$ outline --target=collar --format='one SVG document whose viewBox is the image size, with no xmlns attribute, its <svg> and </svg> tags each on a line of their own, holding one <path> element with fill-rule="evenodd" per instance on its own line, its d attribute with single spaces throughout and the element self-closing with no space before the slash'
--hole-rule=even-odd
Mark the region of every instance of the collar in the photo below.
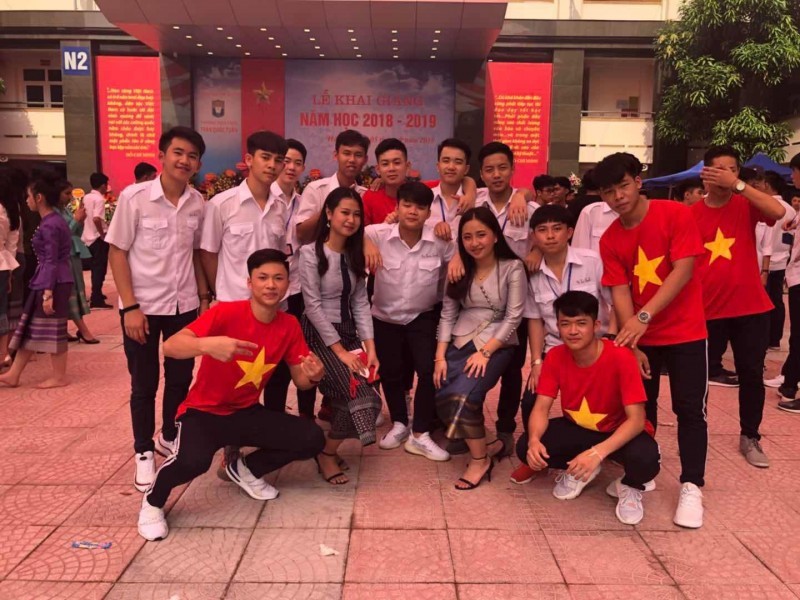
<svg viewBox="0 0 800 600">
<path fill-rule="evenodd" d="M 240 206 L 244 204 L 248 200 L 253 202 L 257 206 L 254 196 L 245 179 L 237 188 L 237 197 Z M 266 214 L 277 200 L 276 196 L 272 193 L 272 187 L 270 187 L 270 192 L 263 210 L 263 214 Z"/>
<path fill-rule="evenodd" d="M 434 242 L 435 244 L 436 238 L 434 232 L 434 227 L 424 226 L 423 227 L 422 233 L 420 241 Z M 399 224 L 395 222 L 391 227 L 387 240 L 397 239 L 400 240 L 399 228 Z"/>
<path fill-rule="evenodd" d="M 289 206 L 294 199 L 300 196 L 295 189 L 292 194 L 291 198 L 288 198 L 276 180 L 271 184 L 270 191 L 270 195 L 280 200 L 285 204 Z"/>
<path fill-rule="evenodd" d="M 444 197 L 442 194 L 441 183 L 432 189 L 434 196 L 434 202 L 441 198 L 444 199 Z M 464 194 L 463 189 L 463 185 L 460 185 L 457 191 L 457 196 L 463 196 Z"/>
<path fill-rule="evenodd" d="M 601 202 L 602 208 L 602 212 L 606 213 L 613 212 L 613 211 L 609 204 L 603 201 Z"/>
<path fill-rule="evenodd" d="M 572 246 L 568 246 L 567 253 L 564 266 L 575 265 L 582 266 L 583 264 L 581 257 L 576 250 Z M 553 272 L 543 259 L 540 271 L 545 275 L 557 281 L 557 278 Z M 562 280 L 563 278 L 563 272 L 562 274 Z"/>
<path fill-rule="evenodd" d="M 154 179 L 150 182 L 150 191 L 149 200 L 152 202 L 163 198 L 164 200 L 168 202 L 165 195 L 159 176 Z M 187 185 L 180 197 L 177 206 L 181 206 L 191 195 L 191 188 Z"/>
</svg>

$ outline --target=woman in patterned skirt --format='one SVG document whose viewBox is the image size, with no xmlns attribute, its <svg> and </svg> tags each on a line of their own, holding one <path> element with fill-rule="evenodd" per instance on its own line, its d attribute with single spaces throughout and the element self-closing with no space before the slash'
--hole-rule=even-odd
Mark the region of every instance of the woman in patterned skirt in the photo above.
<svg viewBox="0 0 800 600">
<path fill-rule="evenodd" d="M 86 210 L 82 203 L 76 208 L 74 214 L 68 209 L 72 199 L 73 185 L 65 180 L 60 195 L 60 205 L 58 211 L 66 222 L 70 230 L 72 243 L 71 264 L 74 284 L 69 301 L 69 317 L 75 324 L 77 328 L 76 337 L 67 336 L 70 342 L 79 341 L 88 344 L 96 344 L 100 341 L 94 337 L 83 319 L 84 316 L 90 314 L 90 307 L 85 295 L 85 290 L 82 267 L 82 259 L 91 259 L 91 254 L 88 248 L 81 239 L 83 225 L 87 215 Z"/>
<path fill-rule="evenodd" d="M 513 347 L 518 343 L 516 332 L 522 318 L 526 293 L 526 277 L 523 264 L 507 243 L 497 219 L 488 207 L 483 206 L 465 211 L 459 224 L 458 249 L 466 274 L 455 284 L 449 285 L 445 295 L 437 337 L 438 342 L 434 368 L 434 383 L 437 388 L 437 408 L 449 439 L 465 439 L 472 459 L 454 487 L 459 490 L 475 489 L 485 477 L 491 478 L 494 456 L 502 450 L 503 443 L 497 439 L 487 445 L 483 413 L 483 404 L 487 393 L 494 387 L 513 356 Z"/>
<path fill-rule="evenodd" d="M 321 392 L 332 401 L 331 428 L 327 436 L 325 448 L 318 458 L 319 468 L 324 479 L 332 484 L 345 484 L 349 479 L 341 472 L 337 450 L 345 438 L 358 438 L 364 446 L 376 442 L 375 422 L 381 408 L 381 400 L 375 386 L 369 382 L 376 377 L 379 365 L 375 349 L 372 320 L 367 296 L 365 264 L 363 252 L 363 203 L 358 193 L 352 189 L 340 187 L 332 191 L 325 200 L 316 232 L 316 242 L 300 248 L 299 267 L 305 310 L 301 324 L 308 345 L 324 364 L 326 374 L 320 385 Z"/>
<path fill-rule="evenodd" d="M 38 260 L 38 265 L 29 285 L 30 291 L 23 313 L 9 346 L 16 354 L 11 368 L 0 377 L 0 384 L 12 387 L 18 386 L 21 374 L 34 352 L 50 353 L 53 370 L 52 376 L 39 384 L 39 389 L 66 386 L 67 346 L 67 320 L 69 312 L 69 298 L 73 284 L 73 278 L 70 264 L 71 244 L 71 234 L 65 220 L 56 212 L 63 183 L 53 173 L 36 178 L 29 187 L 27 201 L 29 208 L 39 214 L 41 222 L 31 241 Z"/>
<path fill-rule="evenodd" d="M 0 178 L 0 357 L 7 356 L 10 329 L 8 314 L 11 273 L 20 266 L 15 257 L 16 245 L 12 239 L 12 234 L 16 233 L 17 238 L 20 225 L 19 206 L 13 190 L 10 178 L 4 173 Z M 10 362 L 1 366 L 8 368 Z"/>
</svg>

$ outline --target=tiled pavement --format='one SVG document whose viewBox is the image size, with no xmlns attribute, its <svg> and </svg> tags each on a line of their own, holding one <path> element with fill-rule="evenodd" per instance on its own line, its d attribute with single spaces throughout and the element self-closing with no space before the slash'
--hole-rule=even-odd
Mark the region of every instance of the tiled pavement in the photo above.
<svg viewBox="0 0 800 600">
<path fill-rule="evenodd" d="M 664 402 L 659 432 L 664 464 L 655 491 L 645 495 L 646 518 L 635 528 L 619 524 L 603 488 L 619 471 L 612 465 L 575 501 L 561 502 L 551 497 L 551 477 L 542 477 L 523 487 L 507 481 L 517 459 L 505 460 L 496 468 L 494 480 L 471 492 L 455 492 L 452 483 L 463 467 L 464 457 L 439 465 L 397 450 L 362 449 L 350 440 L 342 447 L 351 465 L 350 484 L 334 488 L 320 480 L 311 461 L 291 465 L 272 477 L 282 494 L 277 500 L 260 504 L 210 473 L 175 492 L 169 501 L 170 538 L 147 544 L 135 533 L 140 496 L 131 485 L 133 468 L 127 400 L 128 380 L 116 311 L 94 312 L 87 321 L 103 343 L 97 346 L 71 345 L 69 361 L 70 387 L 42 392 L 32 388 L 50 366 L 44 356 L 29 367 L 18 390 L 0 390 L 0 523 L 5 541 L 0 548 L 0 599 L 139 599 L 165 600 L 248 599 L 314 599 L 491 600 L 643 598 L 658 599 L 794 598 L 800 596 L 800 418 L 775 410 L 775 392 L 768 389 L 763 432 L 771 469 L 753 469 L 738 455 L 737 391 L 711 387 L 708 410 L 711 436 L 706 489 L 706 525 L 699 531 L 680 530 L 671 523 L 678 490 L 678 463 L 674 416 Z M 71 541 L 113 542 L 109 550 L 71 549 Z M 767 375 L 777 372 L 785 352 L 770 352 Z M 321 556 L 320 543 L 338 551 L 336 556 Z"/>
</svg>

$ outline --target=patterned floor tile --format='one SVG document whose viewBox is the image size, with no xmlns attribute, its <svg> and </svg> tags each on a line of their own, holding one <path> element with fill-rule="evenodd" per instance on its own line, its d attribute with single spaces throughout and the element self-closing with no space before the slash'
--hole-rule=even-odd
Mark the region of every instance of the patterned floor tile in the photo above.
<svg viewBox="0 0 800 600">
<path fill-rule="evenodd" d="M 84 456 L 59 454 L 60 455 L 40 455 L 34 456 L 28 472 L 25 477 L 24 484 L 37 485 L 56 485 L 73 484 L 100 485 L 110 478 L 126 461 L 128 457 L 124 455 L 114 454 Z"/>
<path fill-rule="evenodd" d="M 800 540 L 797 527 L 791 528 L 786 527 L 783 531 L 768 531 L 736 533 L 736 538 L 785 583 L 800 584 L 800 563 L 797 562 L 800 555 Z"/>
<path fill-rule="evenodd" d="M 448 533 L 457 583 L 563 583 L 563 579 L 546 540 L 542 533 L 510 531 L 467 530 L 450 530 Z"/>
<path fill-rule="evenodd" d="M 398 487 L 408 489 L 425 489 L 438 487 L 439 483 L 437 464 L 432 461 L 400 451 L 383 451 L 387 456 L 362 456 L 359 478 L 359 488 L 367 486 L 383 488 L 390 487 Z"/>
<path fill-rule="evenodd" d="M 570 596 L 567 586 L 559 584 L 490 584 L 458 584 L 457 588 L 459 600 L 569 600 Z"/>
<path fill-rule="evenodd" d="M 755 486 L 754 475 L 757 470 L 747 464 L 741 456 L 737 455 L 730 460 L 726 458 L 719 458 L 709 455 L 706 465 L 705 482 L 704 490 L 715 490 L 728 491 L 740 489 L 744 486 Z M 680 461 L 676 459 L 672 460 L 662 459 L 662 470 L 670 473 L 675 480 L 679 480 L 681 471 Z"/>
<path fill-rule="evenodd" d="M 96 488 L 92 486 L 40 486 L 27 484 L 15 486 L 0 496 L 0 525 L 60 525 L 88 498 L 92 495 Z"/>
<path fill-rule="evenodd" d="M 669 585 L 674 583 L 636 532 L 548 532 L 545 534 L 567 584 L 663 585 Z"/>
<path fill-rule="evenodd" d="M 527 495 L 521 487 L 513 484 L 494 485 L 494 480 L 491 485 L 484 485 L 474 490 L 462 491 L 443 486 L 441 494 L 443 502 L 445 517 L 448 529 L 486 529 L 532 531 L 540 530 L 539 524 Z"/>
<path fill-rule="evenodd" d="M 407 582 L 430 583 L 452 583 L 454 579 L 453 567 L 450 556 L 450 549 L 446 532 L 433 530 L 411 531 L 366 530 L 355 530 L 351 533 L 349 553 L 345 578 L 347 583 L 400 583 Z"/>
<path fill-rule="evenodd" d="M 353 516 L 356 490 L 349 486 L 329 486 L 325 488 L 283 486 L 278 499 L 267 503 L 259 518 L 256 526 L 260 528 L 306 528 L 323 529 L 350 528 Z"/>
<path fill-rule="evenodd" d="M 56 527 L 14 525 L 10 526 L 4 526 L 2 530 L 5 541 L 0 550 L 0 578 L 5 577 L 42 542 L 47 538 Z"/>
<path fill-rule="evenodd" d="M 363 584 L 347 583 L 344 587 L 342 600 L 371 600 L 379 598 L 383 600 L 407 600 L 411 597 L 415 600 L 456 600 L 456 587 L 452 584 L 415 584 L 411 583 L 393 584 L 388 583 L 378 584 Z"/>
<path fill-rule="evenodd" d="M 348 531 L 344 529 L 256 529 L 248 545 L 234 578 L 235 582 L 270 582 L 339 583 L 343 580 L 345 562 L 348 556 Z M 337 555 L 323 556 L 320 548 L 321 544 L 336 551 Z"/>
<path fill-rule="evenodd" d="M 232 583 L 224 600 L 340 600 L 342 596 L 341 584 L 306 583 L 302 584 L 294 583 Z"/>
<path fill-rule="evenodd" d="M 353 512 L 353 528 L 360 529 L 445 529 L 445 519 L 442 503 L 442 495 L 438 489 L 407 489 L 403 487 L 380 488 L 366 487 L 362 486 L 356 494 Z"/>
<path fill-rule="evenodd" d="M 33 600 L 103 600 L 113 584 L 109 583 L 94 583 L 43 581 L 5 581 L 0 584 L 0 598 L 8 599 Z"/>
<path fill-rule="evenodd" d="M 640 531 L 684 531 L 684 529 L 674 524 L 673 519 L 678 503 L 680 489 L 676 487 L 667 491 L 658 487 L 655 491 L 643 493 L 644 519 L 634 527 Z M 707 499 L 712 492 L 704 492 L 705 511 L 704 516 L 703 531 L 723 531 L 727 529 L 710 506 Z M 725 494 L 728 492 L 719 492 Z"/>
<path fill-rule="evenodd" d="M 138 535 L 135 527 L 85 527 L 65 525 L 56 529 L 48 538 L 9 575 L 8 579 L 54 581 L 100 581 L 115 582 L 145 542 Z M 112 546 L 108 549 L 84 549 L 71 547 L 73 541 L 86 541 L 102 543 L 111 542 Z"/>
<path fill-rule="evenodd" d="M 234 529 L 173 529 L 165 541 L 147 543 L 125 571 L 120 581 L 129 582 L 167 583 L 171 582 L 206 583 L 225 582 L 229 581 L 243 553 L 251 532 L 246 530 Z"/>
<path fill-rule="evenodd" d="M 788 587 L 779 584 L 771 585 L 751 585 L 747 584 L 725 585 L 721 584 L 717 585 L 711 584 L 709 585 L 681 585 L 680 589 L 688 600 L 707 600 L 712 598 L 716 600 L 792 600 L 797 597 Z"/>
<path fill-rule="evenodd" d="M 222 598 L 227 585 L 223 583 L 207 584 L 177 583 L 152 584 L 146 583 L 117 583 L 104 600 L 165 600 L 169 599 L 190 600 L 218 600 Z"/>
<path fill-rule="evenodd" d="M 105 485 L 95 492 L 66 519 L 66 524 L 89 526 L 133 526 L 136 522 L 143 495 L 130 485 Z M 173 491 L 164 509 L 169 514 L 170 509 L 178 499 L 186 487 L 182 486 Z"/>
<path fill-rule="evenodd" d="M 704 493 L 704 504 L 708 513 L 713 514 L 714 518 L 731 531 L 800 531 L 800 514 L 785 504 L 777 497 L 756 489 L 743 489 L 723 492 L 717 491 L 709 491 Z"/>
<path fill-rule="evenodd" d="M 183 527 L 205 527 L 252 528 L 255 524 L 268 502 L 255 500 L 246 494 L 239 486 L 223 482 L 214 476 L 199 478 L 193 481 L 175 504 L 169 514 L 169 525 L 174 528 Z M 280 498 L 269 502 L 281 502 Z"/>
<path fill-rule="evenodd" d="M 779 581 L 730 533 L 719 533 L 701 531 L 665 532 L 641 532 L 640 534 L 654 554 L 672 577 L 679 584 L 714 584 L 727 585 L 750 584 L 774 584 Z"/>
<path fill-rule="evenodd" d="M 133 439 L 130 433 L 130 417 L 124 426 L 128 431 L 121 435 L 118 430 L 108 427 L 108 421 L 104 421 L 100 426 L 90 429 L 76 439 L 68 446 L 63 451 L 68 454 L 124 454 L 133 455 Z"/>
<path fill-rule="evenodd" d="M 7 452 L 12 455 L 17 454 L 51 454 L 63 451 L 67 447 L 75 440 L 85 434 L 88 430 L 84 428 L 36 428 L 27 427 L 18 429 L 14 434 L 3 437 L 0 443 L 0 451 Z"/>
<path fill-rule="evenodd" d="M 277 486 L 279 489 L 292 487 L 293 488 L 307 487 L 318 488 L 330 488 L 334 486 L 324 480 L 318 472 L 316 463 L 312 460 L 293 462 L 281 468 L 277 476 Z M 350 468 L 346 473 L 350 481 L 342 486 L 336 486 L 339 487 L 355 489 L 358 482 L 359 468 L 359 457 L 347 457 L 346 459 Z"/>
<path fill-rule="evenodd" d="M 629 600 L 682 600 L 684 596 L 677 586 L 655 585 L 580 585 L 570 584 L 569 591 L 573 600 L 615 600 L 622 598 Z"/>
</svg>

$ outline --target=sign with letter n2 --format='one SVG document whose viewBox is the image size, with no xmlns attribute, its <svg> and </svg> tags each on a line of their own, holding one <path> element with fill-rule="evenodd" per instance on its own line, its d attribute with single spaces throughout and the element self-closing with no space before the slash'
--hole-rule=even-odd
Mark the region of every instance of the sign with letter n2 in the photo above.
<svg viewBox="0 0 800 600">
<path fill-rule="evenodd" d="M 62 71 L 64 75 L 68 75 L 87 76 L 91 74 L 91 55 L 88 47 L 78 46 L 65 46 L 61 48 L 62 54 Z"/>
</svg>

